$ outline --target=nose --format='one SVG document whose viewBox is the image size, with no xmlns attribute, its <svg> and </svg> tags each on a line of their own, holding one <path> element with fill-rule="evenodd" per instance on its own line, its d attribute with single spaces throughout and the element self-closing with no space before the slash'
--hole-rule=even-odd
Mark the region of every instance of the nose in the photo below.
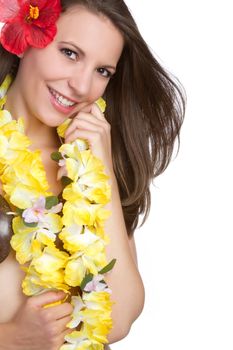
<svg viewBox="0 0 233 350">
<path fill-rule="evenodd" d="M 68 80 L 68 85 L 79 98 L 84 98 L 90 94 L 92 86 L 93 75 L 91 71 L 88 67 L 78 67 L 78 69 L 75 69 L 71 74 Z"/>
</svg>

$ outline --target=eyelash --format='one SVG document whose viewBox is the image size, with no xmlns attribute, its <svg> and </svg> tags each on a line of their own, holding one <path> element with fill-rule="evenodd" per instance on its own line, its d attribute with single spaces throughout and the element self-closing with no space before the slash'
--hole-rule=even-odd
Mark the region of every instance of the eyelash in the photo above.
<svg viewBox="0 0 233 350">
<path fill-rule="evenodd" d="M 60 51 L 66 56 L 70 59 L 74 61 L 77 60 L 78 56 L 78 53 L 68 48 L 62 48 Z M 113 75 L 110 71 L 105 68 L 101 68 L 103 67 L 97 69 L 97 72 L 100 73 L 101 77 L 102 75 L 103 77 L 108 79 L 112 77 Z M 73 55 L 75 55 L 75 58 L 70 57 Z"/>
<path fill-rule="evenodd" d="M 105 68 L 98 68 L 97 71 L 98 72 L 105 78 L 111 78 L 113 75 L 110 71 Z M 104 73 L 100 71 L 104 71 L 106 75 L 104 75 Z"/>
<path fill-rule="evenodd" d="M 70 59 L 74 61 L 75 59 L 76 61 L 78 57 L 78 53 L 68 48 L 62 48 L 60 51 L 66 56 Z M 70 57 L 74 54 L 75 56 L 75 58 Z"/>
</svg>

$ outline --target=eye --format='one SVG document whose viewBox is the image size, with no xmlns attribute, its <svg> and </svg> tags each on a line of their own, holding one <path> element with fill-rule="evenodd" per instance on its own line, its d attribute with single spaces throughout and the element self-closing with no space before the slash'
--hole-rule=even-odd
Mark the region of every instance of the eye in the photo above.
<svg viewBox="0 0 233 350">
<path fill-rule="evenodd" d="M 70 59 L 73 60 L 77 60 L 78 56 L 78 53 L 70 49 L 66 48 L 62 48 L 60 51 L 66 56 Z"/>
<path fill-rule="evenodd" d="M 108 70 L 105 68 L 98 68 L 97 71 L 99 73 L 104 77 L 109 78 L 111 78 L 113 74 Z"/>
</svg>

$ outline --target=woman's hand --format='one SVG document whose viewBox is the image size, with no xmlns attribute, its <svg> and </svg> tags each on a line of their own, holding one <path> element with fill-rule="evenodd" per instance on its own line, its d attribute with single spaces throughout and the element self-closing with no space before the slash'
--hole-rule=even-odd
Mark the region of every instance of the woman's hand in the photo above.
<svg viewBox="0 0 233 350">
<path fill-rule="evenodd" d="M 111 174 L 113 166 L 112 163 L 111 144 L 111 140 L 110 125 L 105 118 L 104 115 L 96 104 L 86 106 L 84 110 L 80 111 L 73 119 L 66 131 L 65 136 L 65 143 L 70 143 L 74 141 L 78 138 L 83 139 L 87 141 L 92 152 L 95 156 L 102 160 L 107 174 Z"/>
<path fill-rule="evenodd" d="M 9 338 L 9 349 L 20 350 L 58 350 L 64 342 L 64 336 L 72 331 L 65 327 L 70 320 L 73 309 L 70 303 L 63 303 L 59 305 L 44 308 L 44 306 L 58 301 L 64 299 L 66 293 L 60 292 L 47 292 L 40 295 L 28 298 L 15 317 L 11 325 L 13 329 L 12 336 L 12 340 Z"/>
</svg>

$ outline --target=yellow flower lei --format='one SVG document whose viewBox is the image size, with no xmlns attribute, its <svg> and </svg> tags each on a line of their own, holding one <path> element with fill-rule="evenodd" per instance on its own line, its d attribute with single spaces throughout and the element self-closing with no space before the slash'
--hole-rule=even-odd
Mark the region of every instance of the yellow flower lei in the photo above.
<svg viewBox="0 0 233 350">
<path fill-rule="evenodd" d="M 6 97 L 5 95 L 12 78 L 7 76 L 0 88 L 0 180 L 3 186 L 4 196 L 14 209 L 16 215 L 13 220 L 12 225 L 14 234 L 11 240 L 11 245 L 16 253 L 16 259 L 22 266 L 26 274 L 22 284 L 23 292 L 29 296 L 35 295 L 48 290 L 62 290 L 71 295 L 71 288 L 75 288 L 77 295 L 71 297 L 71 302 L 74 308 L 71 321 L 67 326 L 75 331 L 65 337 L 66 343 L 59 349 L 64 350 L 80 350 L 89 349 L 102 350 L 107 342 L 107 335 L 112 327 L 110 291 L 104 281 L 104 274 L 114 266 L 115 258 L 107 265 L 105 247 L 109 240 L 104 231 L 104 222 L 110 213 L 103 208 L 110 199 L 110 187 L 107 182 L 108 178 L 104 171 L 103 163 L 93 155 L 83 140 L 77 140 L 69 144 L 63 144 L 52 157 L 66 167 L 65 187 L 62 194 L 64 204 L 59 203 L 59 199 L 50 192 L 41 158 L 41 152 L 29 150 L 30 141 L 24 133 L 23 119 L 13 120 L 9 112 L 3 109 Z M 62 138 L 70 121 L 68 120 L 58 128 L 58 133 Z M 104 108 L 104 100 L 99 100 L 100 107 Z M 64 249 L 58 249 L 58 239 Z"/>
</svg>

